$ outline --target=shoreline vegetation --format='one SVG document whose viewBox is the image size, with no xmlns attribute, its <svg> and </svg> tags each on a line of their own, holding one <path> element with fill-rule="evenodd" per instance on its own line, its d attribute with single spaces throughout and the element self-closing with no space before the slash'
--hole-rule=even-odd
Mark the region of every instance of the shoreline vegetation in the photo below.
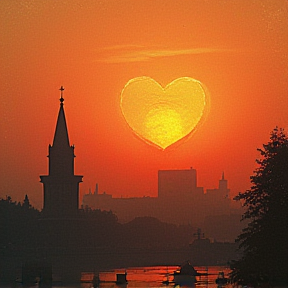
<svg viewBox="0 0 288 288">
<path fill-rule="evenodd" d="M 270 134 L 270 138 L 267 144 L 263 144 L 263 147 L 257 149 L 260 154 L 260 158 L 256 159 L 257 167 L 251 177 L 251 188 L 244 192 L 240 192 L 234 199 L 242 202 L 245 209 L 243 216 L 243 220 L 248 221 L 248 225 L 243 229 L 241 234 L 237 237 L 236 241 L 243 253 L 241 258 L 231 262 L 231 268 L 230 279 L 233 284 L 256 287 L 286 286 L 288 282 L 288 249 L 287 245 L 288 235 L 288 179 L 287 175 L 288 167 L 288 137 L 282 128 L 276 127 Z"/>
</svg>

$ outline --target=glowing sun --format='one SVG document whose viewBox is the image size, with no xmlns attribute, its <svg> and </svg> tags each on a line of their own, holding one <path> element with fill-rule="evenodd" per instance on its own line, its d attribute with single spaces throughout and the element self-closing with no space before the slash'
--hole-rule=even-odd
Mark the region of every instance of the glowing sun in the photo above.
<svg viewBox="0 0 288 288">
<path fill-rule="evenodd" d="M 189 77 L 185 77 L 179 78 L 173 81 L 164 88 L 150 77 L 138 77 L 128 81 L 121 93 L 121 109 L 125 119 L 136 135 L 150 144 L 154 144 L 161 149 L 165 149 L 169 146 L 178 141 L 186 138 L 194 132 L 202 117 L 207 104 L 207 97 L 203 85 L 198 81 Z"/>
</svg>

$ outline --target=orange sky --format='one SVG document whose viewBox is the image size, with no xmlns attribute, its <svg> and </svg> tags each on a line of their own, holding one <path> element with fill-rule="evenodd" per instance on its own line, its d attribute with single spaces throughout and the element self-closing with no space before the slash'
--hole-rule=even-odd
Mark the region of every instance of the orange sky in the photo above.
<svg viewBox="0 0 288 288">
<path fill-rule="evenodd" d="M 207 188 L 217 187 L 219 178 L 224 170 L 232 195 L 249 188 L 249 178 L 255 167 L 255 160 L 259 155 L 255 148 L 268 141 L 270 131 L 277 125 L 288 129 L 288 5 L 286 0 L 261 1 L 241 0 L 185 0 L 138 0 L 108 1 L 80 0 L 59 1 L 55 0 L 29 1 L 1 0 L 0 5 L 0 54 L 1 60 L 0 95 L 1 99 L 0 182 L 0 197 L 7 195 L 20 202 L 27 193 L 33 205 L 42 206 L 42 186 L 39 182 L 39 175 L 48 174 L 48 144 L 52 144 L 59 107 L 59 87 L 64 86 L 65 110 L 71 145 L 75 143 L 75 174 L 85 175 L 79 189 L 82 195 L 99 183 L 99 189 L 115 196 L 157 196 L 157 170 L 162 169 L 187 169 L 192 166 L 198 170 L 198 185 Z M 148 75 L 163 86 L 180 77 L 191 77 L 200 81 L 206 86 L 210 94 L 210 111 L 202 125 L 191 138 L 176 149 L 162 151 L 145 143 L 132 133 L 121 114 L 120 105 L 121 90 L 130 79 Z"/>
</svg>

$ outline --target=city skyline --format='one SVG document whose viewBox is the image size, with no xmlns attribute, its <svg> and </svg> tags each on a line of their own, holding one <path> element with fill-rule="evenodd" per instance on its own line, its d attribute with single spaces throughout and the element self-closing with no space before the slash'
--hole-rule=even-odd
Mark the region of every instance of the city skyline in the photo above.
<svg viewBox="0 0 288 288">
<path fill-rule="evenodd" d="M 243 227 L 243 223 L 240 221 L 243 209 L 240 203 L 230 198 L 230 190 L 228 185 L 228 181 L 224 176 L 224 172 L 218 183 L 218 187 L 213 189 L 207 189 L 204 194 L 204 188 L 197 185 L 197 171 L 191 167 L 190 169 L 180 170 L 158 170 L 158 193 L 156 197 L 135 197 L 131 198 L 117 197 L 103 192 L 99 192 L 98 184 L 95 185 L 95 190 L 83 195 L 81 208 L 85 211 L 93 210 L 110 211 L 116 215 L 119 222 L 123 224 L 132 222 L 138 219 L 157 219 L 163 223 L 168 223 L 176 225 L 188 225 L 194 227 L 200 227 L 208 238 L 219 241 L 228 241 L 233 242 Z"/>
<path fill-rule="evenodd" d="M 0 48 L 2 62 L 0 86 L 1 104 L 1 122 L 0 197 L 11 196 L 14 201 L 22 201 L 27 193 L 32 205 L 42 208 L 42 187 L 38 176 L 47 174 L 47 145 L 52 144 L 58 109 L 58 89 L 62 84 L 65 88 L 65 109 L 71 144 L 75 144 L 77 158 L 74 173 L 84 175 L 80 188 L 80 198 L 97 182 L 104 191 L 117 197 L 157 196 L 157 171 L 168 169 L 186 169 L 192 166 L 197 169 L 199 186 L 215 189 L 223 171 L 229 182 L 232 196 L 250 187 L 250 177 L 256 167 L 257 149 L 267 142 L 270 133 L 276 125 L 288 130 L 288 116 L 284 108 L 288 106 L 287 58 L 288 44 L 287 1 L 272 1 L 203 1 L 155 1 L 122 2 L 112 0 L 105 2 L 75 0 L 63 3 L 58 1 L 11 1 L 5 0 L 0 2 L 0 16 L 3 28 L 0 32 L 2 43 Z M 144 76 L 151 77 L 164 87 L 174 80 L 183 77 L 190 77 L 202 82 L 210 93 L 210 110 L 201 126 L 185 143 L 167 151 L 161 151 L 139 139 L 131 132 L 121 112 L 120 103 L 121 92 L 130 79 Z"/>
</svg>

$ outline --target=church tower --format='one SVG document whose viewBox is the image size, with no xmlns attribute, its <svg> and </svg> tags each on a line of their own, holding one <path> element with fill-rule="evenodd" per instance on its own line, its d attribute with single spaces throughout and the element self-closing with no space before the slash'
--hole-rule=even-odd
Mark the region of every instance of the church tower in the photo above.
<svg viewBox="0 0 288 288">
<path fill-rule="evenodd" d="M 60 107 L 55 132 L 52 146 L 49 144 L 49 153 L 48 157 L 49 165 L 49 175 L 40 176 L 41 182 L 43 183 L 44 197 L 43 211 L 46 218 L 61 218 L 72 217 L 77 214 L 79 205 L 79 183 L 82 182 L 82 176 L 74 175 L 74 145 L 70 146 L 64 110 L 64 103 L 63 93 L 64 89 L 61 85 L 60 92 L 61 90 Z"/>
</svg>

